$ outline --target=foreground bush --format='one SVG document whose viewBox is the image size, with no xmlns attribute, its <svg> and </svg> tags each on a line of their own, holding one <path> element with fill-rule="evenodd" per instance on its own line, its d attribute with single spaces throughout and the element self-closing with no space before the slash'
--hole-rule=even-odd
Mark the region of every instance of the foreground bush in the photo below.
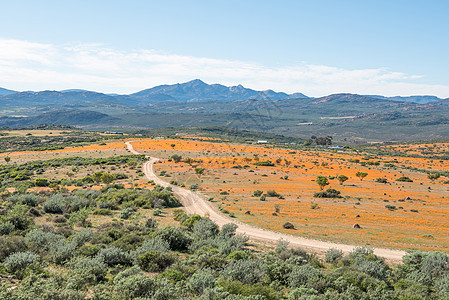
<svg viewBox="0 0 449 300">
<path fill-rule="evenodd" d="M 18 252 L 10 255 L 5 259 L 4 264 L 5 267 L 8 272 L 13 273 L 22 272 L 26 270 L 27 269 L 34 269 L 38 267 L 39 265 L 39 259 L 40 259 L 39 255 L 29 252 Z"/>
<path fill-rule="evenodd" d="M 105 248 L 100 250 L 97 255 L 96 257 L 102 261 L 107 265 L 110 266 L 121 265 L 126 266 L 131 264 L 131 258 L 128 252 L 127 252 L 115 247 L 108 247 L 110 248 Z"/>
<path fill-rule="evenodd" d="M 161 272 L 174 263 L 176 259 L 176 257 L 169 253 L 165 252 L 161 252 L 156 250 L 157 251 L 149 251 L 139 256 L 138 260 L 138 264 L 142 270 L 149 272 Z"/>
</svg>

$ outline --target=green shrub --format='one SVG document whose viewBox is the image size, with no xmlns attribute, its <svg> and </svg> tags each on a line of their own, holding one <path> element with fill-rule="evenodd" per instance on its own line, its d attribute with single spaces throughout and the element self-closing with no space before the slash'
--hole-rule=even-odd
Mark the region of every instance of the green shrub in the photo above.
<svg viewBox="0 0 449 300">
<path fill-rule="evenodd" d="M 190 190 L 194 191 L 199 189 L 199 185 L 198 184 L 194 184 L 189 187 Z"/>
<path fill-rule="evenodd" d="M 255 260 L 247 259 L 249 260 L 233 260 L 225 267 L 221 273 L 224 278 L 229 279 L 235 281 L 239 281 L 245 284 L 254 284 L 262 281 L 265 275 L 265 266 L 262 262 Z"/>
<path fill-rule="evenodd" d="M 129 208 L 126 208 L 122 210 L 121 211 L 119 217 L 123 219 L 128 219 L 134 214 L 134 210 L 133 209 L 128 207 Z"/>
<path fill-rule="evenodd" d="M 93 233 L 92 230 L 88 229 L 81 229 L 80 231 L 73 235 L 72 234 L 71 240 L 74 244 L 75 242 L 76 247 L 79 247 L 83 245 L 87 242 L 91 241 L 93 237 Z"/>
<path fill-rule="evenodd" d="M 152 251 L 146 252 L 138 257 L 138 264 L 141 269 L 148 272 L 161 272 L 165 270 L 168 266 L 172 265 L 175 261 L 175 256 L 167 252 L 162 252 L 155 250 L 157 251 Z"/>
<path fill-rule="evenodd" d="M 58 214 L 63 213 L 64 208 L 65 208 L 63 196 L 59 195 L 55 195 L 48 199 L 47 199 L 43 206 L 44 211 L 48 213 L 54 213 Z"/>
<path fill-rule="evenodd" d="M 86 256 L 92 257 L 96 255 L 102 248 L 102 246 L 98 245 L 82 245 L 78 250 L 79 254 Z"/>
<path fill-rule="evenodd" d="M 99 282 L 104 279 L 107 273 L 107 265 L 101 260 L 97 258 L 79 258 L 69 263 L 69 267 L 73 270 L 82 270 L 86 273 L 90 274 L 94 276 L 94 280 L 95 282 Z"/>
<path fill-rule="evenodd" d="M 15 226 L 10 221 L 6 221 L 8 222 L 0 223 L 0 235 L 7 235 L 14 231 L 15 230 Z"/>
<path fill-rule="evenodd" d="M 23 271 L 28 268 L 33 269 L 37 267 L 38 267 L 40 258 L 37 254 L 29 252 L 18 252 L 10 255 L 5 259 L 4 264 L 5 267 L 8 272 L 13 273 L 20 271 Z"/>
<path fill-rule="evenodd" d="M 168 242 L 170 246 L 170 249 L 176 251 L 176 250 L 180 251 L 187 250 L 187 249 L 190 244 L 192 240 L 190 236 L 184 231 L 181 228 L 172 226 L 169 226 L 162 229 L 156 233 L 156 237 L 157 236 Z"/>
<path fill-rule="evenodd" d="M 261 284 L 263 283 L 251 284 L 245 284 L 238 281 L 221 280 L 217 283 L 224 291 L 236 296 L 234 298 L 228 297 L 231 299 L 258 299 L 275 300 L 280 298 L 278 294 L 272 287 Z"/>
<path fill-rule="evenodd" d="M 190 216 L 182 222 L 182 225 L 188 228 L 188 229 L 192 229 L 195 224 L 203 218 L 200 215 L 196 214 Z"/>
<path fill-rule="evenodd" d="M 70 204 L 68 205 L 71 212 L 75 212 L 80 210 L 89 206 L 89 202 L 88 200 L 84 198 L 72 197 L 67 197 L 65 200 Z"/>
<path fill-rule="evenodd" d="M 268 190 L 266 194 L 268 197 L 279 197 L 279 195 L 276 191 L 272 190 Z"/>
<path fill-rule="evenodd" d="M 129 233 L 131 234 L 126 234 L 124 235 L 119 239 L 113 242 L 111 245 L 119 248 L 126 251 L 130 251 L 135 249 L 135 248 L 141 244 L 144 239 L 143 237 L 135 233 Z"/>
<path fill-rule="evenodd" d="M 155 219 L 151 218 L 147 219 L 145 223 L 145 227 L 149 229 L 157 229 L 158 227 L 158 223 Z"/>
<path fill-rule="evenodd" d="M 69 261 L 75 254 L 76 248 L 76 244 L 73 242 L 67 242 L 63 240 L 60 240 L 50 245 L 49 252 L 49 256 L 53 262 L 60 265 L 65 263 Z"/>
<path fill-rule="evenodd" d="M 21 236 L 0 236 L 0 262 L 10 255 L 17 252 L 23 252 L 27 250 L 27 247 L 25 242 L 25 238 Z"/>
<path fill-rule="evenodd" d="M 131 259 L 129 253 L 118 248 L 114 247 L 107 247 L 109 248 L 104 248 L 99 251 L 96 257 L 102 261 L 107 265 L 110 266 L 121 265 L 125 266 L 131 264 Z"/>
<path fill-rule="evenodd" d="M 341 259 L 343 257 L 343 253 L 342 250 L 334 248 L 332 248 L 325 252 L 325 261 L 328 263 L 334 263 Z"/>
<path fill-rule="evenodd" d="M 40 187 L 46 187 L 50 184 L 49 183 L 48 179 L 42 178 L 38 178 L 36 179 L 35 180 L 35 186 Z"/>
<path fill-rule="evenodd" d="M 89 215 L 89 211 L 86 209 L 81 209 L 81 210 L 73 212 L 72 212 L 68 221 L 70 225 L 78 225 L 84 227 L 90 226 L 90 223 L 87 219 Z"/>
<path fill-rule="evenodd" d="M 250 256 L 247 252 L 238 250 L 240 251 L 234 251 L 227 256 L 226 259 L 229 260 L 245 260 L 250 258 Z"/>
<path fill-rule="evenodd" d="M 396 210 L 397 209 L 395 205 L 385 205 L 385 209 L 386 208 L 390 210 Z"/>
<path fill-rule="evenodd" d="M 25 239 L 28 246 L 31 249 L 38 252 L 45 251 L 49 250 L 50 246 L 58 241 L 63 239 L 64 237 L 61 235 L 49 232 L 45 232 L 40 229 L 36 229 L 26 234 Z"/>
<path fill-rule="evenodd" d="M 27 205 L 28 206 L 36 207 L 40 202 L 40 197 L 35 194 L 31 193 L 28 193 L 24 194 L 17 194 L 12 196 L 7 199 L 9 202 Z"/>
<path fill-rule="evenodd" d="M 109 216 L 113 215 L 113 213 L 110 209 L 102 208 L 98 208 L 93 211 L 94 216 L 95 215 L 98 215 Z"/>
<path fill-rule="evenodd" d="M 342 198 L 341 193 L 341 192 L 335 189 L 327 189 L 327 190 L 319 192 L 314 193 L 314 197 L 319 198 Z"/>
<path fill-rule="evenodd" d="M 433 181 L 439 178 L 440 178 L 441 174 L 442 173 L 436 172 L 432 172 L 428 173 L 427 177 L 431 180 Z"/>
<path fill-rule="evenodd" d="M 114 290 L 114 294 L 112 299 L 122 300 L 135 299 L 140 297 L 142 299 L 147 299 L 151 298 L 155 290 L 154 280 L 149 277 L 144 275 L 137 269 L 131 268 L 120 273 L 115 277 L 113 282 Z"/>
<path fill-rule="evenodd" d="M 12 208 L 7 210 L 6 215 L 0 215 L 0 222 L 9 222 L 13 224 L 17 231 L 18 230 L 26 230 L 31 227 L 34 223 L 33 219 L 32 218 L 29 213 L 29 207 L 25 205 L 21 204 L 15 204 Z"/>
<path fill-rule="evenodd" d="M 291 288 L 308 287 L 314 288 L 317 282 L 324 278 L 323 272 L 315 268 L 310 265 L 303 265 L 305 266 L 294 267 L 288 278 L 289 285 Z"/>
<path fill-rule="evenodd" d="M 259 166 L 275 166 L 275 164 L 268 160 L 264 161 L 259 161 L 255 163 L 254 164 L 254 165 Z"/>
<path fill-rule="evenodd" d="M 142 245 L 137 248 L 133 253 L 133 256 L 137 258 L 141 255 L 147 252 L 155 251 L 162 252 L 167 252 L 170 250 L 170 246 L 168 242 L 160 237 L 155 237 L 151 239 L 149 239 L 144 241 Z"/>
<path fill-rule="evenodd" d="M 253 192 L 253 195 L 256 197 L 260 197 L 263 193 L 263 191 L 259 190 L 257 190 Z"/>
<path fill-rule="evenodd" d="M 214 222 L 209 219 L 204 218 L 196 222 L 193 226 L 193 230 L 192 230 L 195 236 L 199 239 L 205 239 L 214 238 L 218 233 L 219 229 L 217 225 Z"/>
<path fill-rule="evenodd" d="M 283 225 L 283 228 L 288 229 L 295 229 L 294 225 L 293 224 L 289 222 L 285 222 Z"/>
<path fill-rule="evenodd" d="M 388 183 L 388 180 L 385 178 L 377 178 L 375 181 L 378 183 L 383 183 L 384 184 Z"/>
<path fill-rule="evenodd" d="M 204 292 L 208 289 L 211 289 L 215 287 L 216 283 L 216 281 L 214 277 L 213 271 L 209 269 L 204 269 L 192 275 L 188 280 L 186 285 L 188 290 L 194 294 L 198 296 L 202 296 Z"/>
<path fill-rule="evenodd" d="M 397 179 L 396 180 L 396 181 L 403 182 L 413 182 L 413 180 L 406 176 L 403 176 Z"/>
</svg>

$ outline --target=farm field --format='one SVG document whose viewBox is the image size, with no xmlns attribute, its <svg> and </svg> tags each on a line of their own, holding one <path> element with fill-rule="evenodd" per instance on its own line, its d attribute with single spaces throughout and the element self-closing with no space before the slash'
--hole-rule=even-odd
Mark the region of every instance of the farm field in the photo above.
<svg viewBox="0 0 449 300">
<path fill-rule="evenodd" d="M 396 248 L 446 251 L 449 241 L 449 224 L 448 220 L 449 204 L 447 177 L 449 167 L 446 161 L 422 157 L 377 156 L 367 152 L 347 150 L 319 149 L 301 150 L 276 149 L 269 146 L 243 145 L 207 142 L 195 140 L 145 140 L 132 143 L 138 152 L 165 159 L 156 165 L 157 173 L 175 184 L 196 188 L 207 197 L 213 198 L 212 203 L 220 210 L 241 221 L 276 231 L 318 239 L 344 243 Z M 328 177 L 329 185 L 323 187 L 339 190 L 341 198 L 318 198 L 313 195 L 321 190 L 316 181 L 318 175 Z M 293 223 L 295 229 L 284 229 L 282 225 L 287 222 Z M 337 179 L 340 174 L 349 178 L 342 185 Z M 169 158 L 174 155 L 183 157 L 178 163 Z M 360 178 L 356 176 L 357 172 L 367 173 L 366 177 Z M 428 174 L 440 174 L 439 178 L 429 178 Z M 274 166 L 263 166 L 266 161 Z M 352 228 L 356 223 L 362 228 Z"/>
</svg>

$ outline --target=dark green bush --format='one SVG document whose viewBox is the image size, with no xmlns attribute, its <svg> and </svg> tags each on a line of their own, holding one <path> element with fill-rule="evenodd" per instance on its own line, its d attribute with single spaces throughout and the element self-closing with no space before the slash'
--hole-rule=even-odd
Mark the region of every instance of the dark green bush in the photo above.
<svg viewBox="0 0 449 300">
<path fill-rule="evenodd" d="M 275 166 L 275 164 L 268 160 L 264 161 L 259 161 L 255 163 L 254 164 L 254 165 L 259 166 Z"/>
<path fill-rule="evenodd" d="M 15 226 L 10 221 L 6 221 L 6 222 L 0 224 L 0 235 L 7 235 L 14 231 L 15 230 Z"/>
<path fill-rule="evenodd" d="M 48 199 L 47 199 L 43 205 L 43 208 L 45 212 L 49 213 L 62 214 L 65 208 L 64 200 L 63 196 L 59 195 L 55 195 Z"/>
<path fill-rule="evenodd" d="M 325 252 L 325 261 L 328 263 L 335 263 L 343 257 L 343 253 L 342 250 L 334 248 L 332 248 Z"/>
<path fill-rule="evenodd" d="M 109 266 L 121 265 L 126 266 L 131 264 L 131 258 L 128 252 L 124 251 L 119 248 L 113 247 L 107 247 L 109 248 L 104 248 L 100 250 L 96 256 L 99 259 Z"/>
<path fill-rule="evenodd" d="M 259 190 L 257 190 L 253 192 L 253 195 L 256 197 L 260 197 L 263 193 L 263 191 Z"/>
<path fill-rule="evenodd" d="M 316 192 L 314 195 L 314 197 L 319 198 L 342 198 L 341 193 L 341 192 L 335 189 L 327 189 L 327 190 L 319 192 Z"/>
<path fill-rule="evenodd" d="M 413 182 L 413 180 L 406 176 L 403 176 L 397 179 L 396 180 L 396 181 L 403 182 Z"/>
<path fill-rule="evenodd" d="M 17 252 L 10 255 L 5 259 L 4 264 L 5 267 L 8 272 L 13 273 L 23 271 L 28 268 L 30 269 L 34 269 L 38 267 L 40 258 L 37 254 L 29 252 Z"/>
<path fill-rule="evenodd" d="M 183 230 L 181 228 L 172 226 L 169 226 L 162 229 L 156 233 L 156 237 L 157 236 L 168 242 L 170 246 L 170 249 L 176 251 L 176 250 L 181 251 L 187 250 L 187 249 L 190 244 L 192 240 L 190 236 Z"/>
<path fill-rule="evenodd" d="M 25 242 L 25 238 L 21 236 L 0 236 L 0 262 L 2 262 L 5 258 L 14 253 L 19 252 L 24 252 L 28 249 Z"/>
<path fill-rule="evenodd" d="M 388 180 L 385 178 L 377 178 L 375 181 L 378 183 L 384 183 L 384 184 L 388 183 Z"/>
<path fill-rule="evenodd" d="M 175 262 L 176 258 L 175 256 L 167 252 L 162 252 L 155 250 L 157 251 L 152 251 L 146 252 L 138 257 L 138 264 L 141 269 L 148 272 L 161 272 L 171 265 Z"/>
</svg>

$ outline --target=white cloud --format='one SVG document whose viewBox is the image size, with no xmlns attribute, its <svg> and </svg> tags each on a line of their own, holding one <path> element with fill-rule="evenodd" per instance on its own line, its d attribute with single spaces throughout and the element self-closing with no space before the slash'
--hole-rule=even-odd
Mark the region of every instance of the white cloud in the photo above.
<svg viewBox="0 0 449 300">
<path fill-rule="evenodd" d="M 289 92 L 301 92 L 311 96 L 318 96 L 343 92 L 366 94 L 404 95 L 430 94 L 445 98 L 449 96 L 449 85 L 421 84 L 422 76 L 397 72 L 384 68 L 349 70 L 331 66 L 304 64 L 281 67 L 271 67 L 249 62 L 178 55 L 162 53 L 154 50 L 138 49 L 126 52 L 108 48 L 98 44 L 64 45 L 54 45 L 15 40 L 0 39 L 0 86 L 11 89 L 30 90 L 81 88 L 105 92 L 124 93 L 133 92 L 161 84 L 168 84 L 187 81 L 192 79 L 199 78 L 209 83 L 219 83 L 227 85 L 241 84 L 254 89 L 270 89 Z"/>
</svg>

